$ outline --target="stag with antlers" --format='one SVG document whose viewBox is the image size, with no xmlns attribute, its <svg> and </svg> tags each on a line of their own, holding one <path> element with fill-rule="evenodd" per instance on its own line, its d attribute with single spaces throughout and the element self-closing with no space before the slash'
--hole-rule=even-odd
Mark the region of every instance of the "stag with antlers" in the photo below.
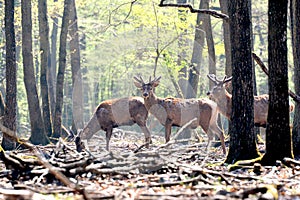
<svg viewBox="0 0 300 200">
<path fill-rule="evenodd" d="M 152 81 L 150 76 L 149 82 L 145 83 L 142 77 L 134 77 L 134 83 L 137 88 L 141 89 L 144 100 L 145 107 L 150 113 L 154 115 L 165 128 L 165 139 L 167 143 L 170 139 L 171 131 L 171 127 L 174 126 L 182 127 L 184 125 L 191 122 L 188 127 L 194 129 L 200 126 L 208 136 L 208 146 L 215 133 L 221 141 L 223 153 L 226 154 L 226 150 L 224 140 L 224 136 L 222 131 L 217 124 L 217 115 L 218 117 L 217 105 L 212 101 L 208 99 L 192 99 L 170 98 L 161 98 L 156 96 L 154 92 L 154 88 L 158 86 L 160 82 L 160 77 L 154 78 Z"/>
<path fill-rule="evenodd" d="M 226 118 L 230 120 L 232 109 L 232 96 L 226 89 L 226 83 L 230 82 L 232 79 L 232 77 L 228 77 L 228 79 L 226 75 L 222 80 L 217 79 L 217 78 L 214 74 L 210 74 L 206 76 L 216 85 L 206 94 L 210 97 L 209 98 L 216 102 L 220 111 Z M 255 126 L 264 127 L 266 127 L 267 121 L 268 111 L 269 99 L 269 95 L 265 94 L 257 96 L 254 96 L 254 120 Z M 292 103 L 290 106 L 290 111 L 293 111 L 294 106 Z"/>
</svg>

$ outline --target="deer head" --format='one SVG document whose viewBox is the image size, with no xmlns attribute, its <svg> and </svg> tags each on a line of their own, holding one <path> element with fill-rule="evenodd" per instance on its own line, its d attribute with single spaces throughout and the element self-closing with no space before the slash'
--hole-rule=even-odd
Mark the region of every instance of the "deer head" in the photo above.
<svg viewBox="0 0 300 200">
<path fill-rule="evenodd" d="M 149 96 L 153 94 L 153 88 L 157 87 L 159 85 L 161 76 L 157 77 L 152 80 L 150 75 L 149 82 L 147 83 L 145 83 L 141 75 L 139 78 L 135 76 L 134 79 L 134 83 L 137 88 L 141 89 L 142 93 L 142 95 L 145 99 L 149 98 Z"/>
<path fill-rule="evenodd" d="M 225 97 L 227 93 L 227 91 L 225 89 L 224 84 L 225 84 L 232 80 L 232 77 L 228 77 L 228 79 L 226 75 L 223 79 L 224 80 L 220 80 L 214 75 L 216 74 L 208 74 L 207 76 L 215 85 L 211 90 L 207 92 L 207 95 L 213 100 L 219 100 Z"/>
</svg>

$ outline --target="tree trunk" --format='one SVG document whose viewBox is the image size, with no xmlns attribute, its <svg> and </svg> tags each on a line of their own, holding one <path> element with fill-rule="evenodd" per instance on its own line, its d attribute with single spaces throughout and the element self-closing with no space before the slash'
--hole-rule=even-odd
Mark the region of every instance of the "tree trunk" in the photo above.
<svg viewBox="0 0 300 200">
<path fill-rule="evenodd" d="M 38 3 L 38 11 L 39 25 L 40 47 L 40 54 L 41 58 L 40 67 L 40 83 L 41 87 L 42 105 L 43 117 L 45 130 L 47 134 L 48 135 L 52 134 L 52 131 L 51 116 L 48 92 L 48 88 L 47 71 L 48 66 L 49 44 L 49 38 L 48 34 L 49 30 L 47 16 L 47 0 L 39 0 Z"/>
<path fill-rule="evenodd" d="M 57 53 L 57 41 L 58 23 L 58 19 L 57 14 L 56 12 L 52 18 L 53 22 L 52 28 L 51 39 L 51 51 L 49 51 L 49 55 L 48 78 L 48 86 L 50 103 L 50 107 L 52 115 L 52 121 L 54 121 L 55 105 L 55 101 L 56 95 L 55 97 L 56 89 L 56 73 Z M 54 2 L 57 2 L 57 0 L 54 0 Z"/>
<path fill-rule="evenodd" d="M 22 48 L 23 64 L 24 80 L 26 91 L 28 104 L 30 121 L 31 127 L 31 134 L 30 139 L 31 143 L 36 144 L 40 144 L 45 145 L 50 142 L 45 134 L 45 129 L 40 107 L 36 84 L 35 80 L 35 76 L 33 60 L 32 49 L 32 22 L 31 24 L 32 19 L 31 14 L 31 0 L 21 0 L 22 10 Z"/>
<path fill-rule="evenodd" d="M 244 160 L 256 158 L 259 156 L 256 146 L 254 132 L 254 121 L 253 100 L 254 102 L 253 93 L 253 87 L 251 47 L 252 38 L 251 33 L 251 22 L 249 5 L 251 0 L 244 1 L 242 0 L 233 0 L 229 2 L 229 7 L 228 11 L 230 20 L 230 39 L 232 47 L 232 71 L 233 75 L 232 84 L 233 89 L 232 96 L 232 112 L 231 116 L 232 126 L 232 131 L 230 134 L 230 142 L 229 151 L 225 163 L 233 163 L 239 160 Z"/>
<path fill-rule="evenodd" d="M 181 33 L 186 33 L 187 30 L 185 29 L 180 29 L 181 32 L 179 33 L 180 37 L 178 39 L 178 56 L 177 65 L 182 67 L 179 71 L 178 80 L 178 84 L 181 90 L 181 92 L 185 98 L 187 95 L 187 68 L 186 63 L 187 63 L 185 58 L 187 57 L 185 47 L 186 49 L 187 41 L 181 36 L 186 35 Z M 187 11 L 179 8 L 178 11 L 178 16 L 182 23 L 186 23 L 186 19 Z M 187 2 L 187 0 L 177 0 L 177 4 L 186 4 Z"/>
<path fill-rule="evenodd" d="M 212 30 L 211 19 L 210 15 L 206 15 L 204 19 L 204 24 L 206 32 L 206 38 L 208 50 L 209 66 L 209 74 L 216 74 L 216 64 L 215 47 L 214 41 L 213 34 Z M 206 0 L 205 1 L 204 9 L 208 9 L 209 7 L 209 2 L 210 1 Z M 209 81 L 209 89 L 212 89 L 213 85 L 214 85 L 213 82 Z"/>
<path fill-rule="evenodd" d="M 230 76 L 232 76 L 232 63 L 231 56 L 232 58 L 231 51 L 230 33 L 230 29 L 229 22 L 225 20 L 223 20 L 223 37 L 224 41 L 225 57 L 226 58 L 225 63 L 225 75 Z M 221 12 L 228 15 L 228 0 L 219 0 L 220 4 Z M 232 125 L 231 121 L 227 120 L 228 122 L 228 133 L 231 133 Z M 231 84 L 228 89 L 227 89 L 229 93 L 232 93 L 232 89 Z"/>
<path fill-rule="evenodd" d="M 287 13 L 288 1 L 282 0 L 269 0 L 268 13 L 269 24 L 268 25 L 268 53 L 269 75 L 269 101 L 268 120 L 266 132 L 266 152 L 262 160 L 263 165 L 271 165 L 275 164 L 276 160 L 281 160 L 285 157 L 292 157 L 292 151 L 291 136 L 289 124 L 289 106 L 288 83 L 287 51 Z"/>
<path fill-rule="evenodd" d="M 70 11 L 71 1 L 69 0 L 65 0 L 64 3 L 64 9 L 62 21 L 62 25 L 60 38 L 59 53 L 59 66 L 57 75 L 56 94 L 56 104 L 55 108 L 54 125 L 54 130 L 53 137 L 58 139 L 61 135 L 62 117 L 63 97 L 64 78 L 66 63 L 66 46 L 68 30 L 70 15 Z"/>
<path fill-rule="evenodd" d="M 197 19 L 195 29 L 195 35 L 194 40 L 193 49 L 189 73 L 188 82 L 187 93 L 186 97 L 189 98 L 195 98 L 197 93 L 198 87 L 200 68 L 200 67 L 202 60 L 202 53 L 204 44 L 205 34 L 204 23 L 204 19 L 207 17 L 206 14 L 200 13 L 197 14 Z M 208 6 L 208 1 L 206 0 L 202 0 L 199 5 L 199 9 L 204 9 L 205 7 L 203 6 Z"/>
<path fill-rule="evenodd" d="M 80 62 L 80 53 L 79 38 L 78 33 L 77 14 L 76 9 L 75 0 L 71 0 L 70 20 L 71 24 L 70 29 L 70 34 L 71 38 L 70 43 L 71 60 L 72 80 L 73 89 L 72 96 L 73 106 L 72 110 L 73 116 L 73 123 L 72 129 L 74 133 L 77 133 L 77 128 L 82 129 L 83 127 L 83 104 L 82 83 L 82 76 Z"/>
<path fill-rule="evenodd" d="M 0 93 L 0 117 L 4 116 L 6 107 L 5 104 L 5 103 L 1 90 Z"/>
<path fill-rule="evenodd" d="M 231 51 L 230 33 L 230 29 L 229 22 L 225 20 L 223 20 L 223 30 L 224 44 L 226 61 L 225 66 L 225 73 L 227 76 L 231 76 L 232 74 L 232 68 Z M 220 0 L 220 6 L 222 13 L 227 14 L 228 14 L 228 0 Z"/>
<path fill-rule="evenodd" d="M 14 19 L 14 1 L 9 0 L 5 0 L 5 21 L 6 53 L 6 106 L 4 118 L 4 126 L 5 126 L 13 131 L 16 131 L 16 120 L 17 106 L 16 95 L 17 91 L 16 78 L 16 44 L 15 40 Z M 5 135 L 3 135 L 2 143 L 2 147 L 6 150 L 12 150 L 16 147 L 16 143 L 9 138 Z"/>
<path fill-rule="evenodd" d="M 300 2 L 297 0 L 291 0 L 290 3 L 291 22 L 292 44 L 293 50 L 294 72 L 294 77 L 295 91 L 298 96 L 300 95 L 300 48 L 299 50 L 300 42 L 300 36 L 299 31 L 300 33 Z M 300 157 L 300 104 L 296 102 L 295 103 L 295 108 L 292 135 L 294 156 L 298 158 Z"/>
</svg>

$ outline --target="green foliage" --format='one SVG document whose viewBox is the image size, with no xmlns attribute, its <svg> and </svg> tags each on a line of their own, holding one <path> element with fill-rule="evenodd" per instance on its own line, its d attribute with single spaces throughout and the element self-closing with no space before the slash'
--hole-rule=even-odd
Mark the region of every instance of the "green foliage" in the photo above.
<svg viewBox="0 0 300 200">
<path fill-rule="evenodd" d="M 178 81 L 179 71 L 183 68 L 188 67 L 192 55 L 195 26 L 197 14 L 188 12 L 188 10 L 168 7 L 158 7 L 159 0 L 137 0 L 131 5 L 131 1 L 117 0 L 108 0 L 104 1 L 94 0 L 76 0 L 80 41 L 81 45 L 81 64 L 83 77 L 86 120 L 90 116 L 96 105 L 105 99 L 136 95 L 140 95 L 132 83 L 132 76 L 141 75 L 146 79 L 155 72 L 155 59 L 159 58 L 156 68 L 156 76 L 162 75 L 161 85 L 156 91 L 159 96 L 177 96 L 177 92 L 171 79 Z M 267 0 L 252 1 L 252 7 L 254 50 L 267 65 Z M 224 48 L 222 20 L 211 16 L 215 46 L 217 73 L 220 78 L 225 74 L 225 52 Z M 26 94 L 23 81 L 22 60 L 20 53 L 18 53 L 19 60 L 18 65 L 18 122 L 23 126 L 28 126 L 28 114 Z M 206 43 L 203 46 L 203 60 L 201 65 L 199 87 L 201 91 L 197 93 L 204 96 L 208 88 L 208 80 L 205 76 L 208 72 L 208 55 Z M 58 26 L 60 27 L 63 10 L 63 1 L 47 1 L 48 9 L 50 36 L 54 15 L 59 18 Z M 71 104 L 71 77 L 69 73 L 66 77 L 64 111 L 68 113 L 64 115 L 64 122 L 66 126 L 70 126 Z M 39 62 L 39 53 L 37 7 L 38 1 L 32 1 L 32 17 L 34 40 L 34 58 Z M 255 64 L 258 94 L 267 93 L 268 89 L 267 78 L 259 67 Z M 4 58 L 4 1 L 0 0 L 0 24 L 3 30 L 0 35 L 0 55 Z M 17 46 L 21 47 L 21 26 L 20 1 L 16 1 L 16 24 Z M 219 10 L 219 1 L 211 1 L 211 8 Z M 5 59 L 0 60 L 0 69 L 5 68 Z M 4 81 L 0 83 L 0 89 L 4 91 L 5 83 Z M 198 8 L 200 2 L 195 0 L 193 7 Z M 292 51 L 289 47 L 289 61 L 291 61 Z M 1 69 L 0 76 L 1 81 L 5 75 Z M 290 67 L 290 78 L 293 74 L 293 67 Z M 179 55 L 184 55 L 179 63 Z M 70 70 L 70 65 L 68 60 L 67 69 Z M 40 69 L 36 61 L 36 69 Z M 293 86 L 291 78 L 289 86 Z M 37 70 L 37 81 L 39 75 Z"/>
</svg>

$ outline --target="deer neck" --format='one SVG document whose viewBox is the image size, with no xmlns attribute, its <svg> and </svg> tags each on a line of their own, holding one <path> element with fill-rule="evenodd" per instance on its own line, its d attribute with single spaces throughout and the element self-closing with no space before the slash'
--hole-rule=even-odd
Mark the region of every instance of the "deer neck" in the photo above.
<svg viewBox="0 0 300 200">
<path fill-rule="evenodd" d="M 225 94 L 224 98 L 223 98 L 217 100 L 217 104 L 221 113 L 227 117 L 229 119 L 230 119 L 232 108 L 232 95 L 230 94 L 226 91 L 225 90 Z"/>
<path fill-rule="evenodd" d="M 149 109 L 154 105 L 160 104 L 159 103 L 159 99 L 154 93 L 150 93 L 148 98 L 145 98 L 144 101 L 145 106 L 147 110 L 151 110 Z"/>
</svg>

